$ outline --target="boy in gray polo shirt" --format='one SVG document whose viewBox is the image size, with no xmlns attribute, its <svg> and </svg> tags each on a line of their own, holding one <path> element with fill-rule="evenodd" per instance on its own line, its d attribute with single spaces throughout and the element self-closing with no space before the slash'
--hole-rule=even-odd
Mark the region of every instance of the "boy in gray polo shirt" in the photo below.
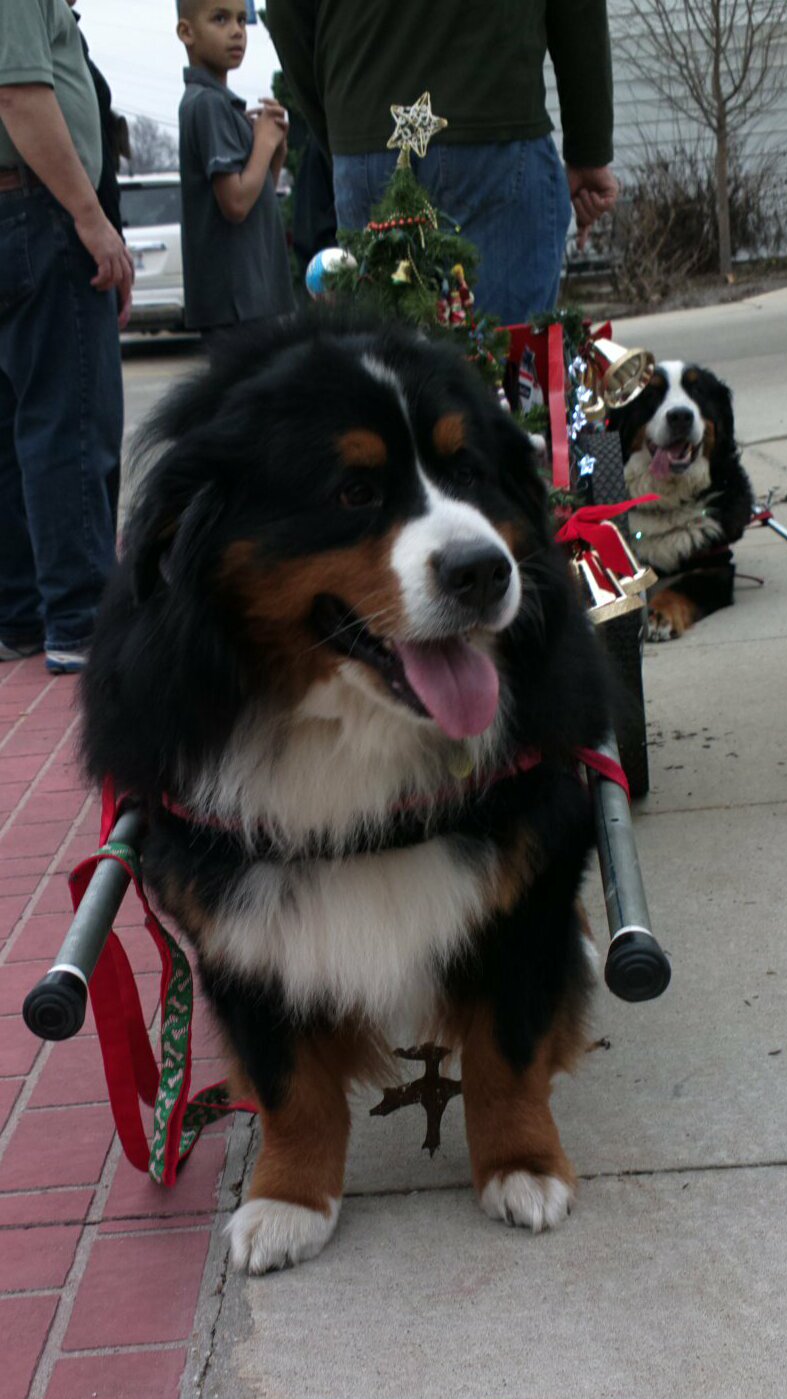
<svg viewBox="0 0 787 1399">
<path fill-rule="evenodd" d="M 246 48 L 246 8 L 244 0 L 179 0 L 177 34 L 187 49 L 190 62 L 184 73 L 186 88 L 179 110 L 182 207 L 181 238 L 182 242 L 186 325 L 206 333 L 293 311 L 294 302 L 286 244 L 274 188 L 286 154 L 286 112 L 272 100 L 247 113 L 245 102 L 227 88 L 227 73 L 241 64 Z"/>
</svg>

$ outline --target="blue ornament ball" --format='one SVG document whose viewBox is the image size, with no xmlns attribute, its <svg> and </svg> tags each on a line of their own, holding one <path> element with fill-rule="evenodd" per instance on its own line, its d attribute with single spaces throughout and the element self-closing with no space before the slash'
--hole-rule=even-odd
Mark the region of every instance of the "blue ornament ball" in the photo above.
<svg viewBox="0 0 787 1399">
<path fill-rule="evenodd" d="M 328 274 L 337 270 L 341 267 L 355 268 L 357 264 L 353 256 L 344 249 L 336 247 L 322 250 L 313 257 L 307 267 L 305 277 L 305 285 L 311 297 L 316 299 L 325 295 L 328 289 L 326 285 L 326 278 Z"/>
</svg>

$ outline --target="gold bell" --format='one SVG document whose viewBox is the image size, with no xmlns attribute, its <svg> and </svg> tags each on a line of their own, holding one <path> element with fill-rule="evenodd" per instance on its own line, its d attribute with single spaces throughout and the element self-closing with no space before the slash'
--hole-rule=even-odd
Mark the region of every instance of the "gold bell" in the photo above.
<svg viewBox="0 0 787 1399">
<path fill-rule="evenodd" d="M 650 351 L 643 349 L 629 350 L 606 338 L 588 342 L 585 352 L 586 359 L 593 370 L 607 409 L 621 408 L 631 402 L 648 384 L 655 369 L 655 358 Z"/>
<path fill-rule="evenodd" d="M 590 390 L 592 397 L 581 405 L 584 416 L 588 423 L 601 422 L 606 418 L 608 409 L 604 399 L 599 392 L 599 377 L 592 367 L 588 366 L 582 374 L 581 384 L 584 389 Z"/>
<path fill-rule="evenodd" d="M 584 550 L 572 559 L 571 563 L 576 576 L 587 614 L 594 624 L 601 624 L 642 608 L 642 598 L 637 594 L 630 594 L 625 591 L 618 576 L 604 565 L 595 550 Z"/>
</svg>

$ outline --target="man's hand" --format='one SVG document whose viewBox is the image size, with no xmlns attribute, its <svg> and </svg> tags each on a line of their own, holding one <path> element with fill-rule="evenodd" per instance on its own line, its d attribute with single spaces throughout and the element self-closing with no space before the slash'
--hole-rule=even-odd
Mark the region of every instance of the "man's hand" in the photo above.
<svg viewBox="0 0 787 1399">
<path fill-rule="evenodd" d="M 590 228 L 600 217 L 614 207 L 618 194 L 618 183 L 610 167 L 581 167 L 565 166 L 569 190 L 575 214 L 578 234 L 577 243 L 580 250 L 584 249 Z"/>
<path fill-rule="evenodd" d="M 122 239 L 97 204 L 94 209 L 75 219 L 75 228 L 80 239 L 97 264 L 97 273 L 91 280 L 91 285 L 101 292 L 113 287 L 117 288 L 121 305 L 125 304 L 129 297 L 134 278 L 134 266 L 132 257 Z"/>
</svg>

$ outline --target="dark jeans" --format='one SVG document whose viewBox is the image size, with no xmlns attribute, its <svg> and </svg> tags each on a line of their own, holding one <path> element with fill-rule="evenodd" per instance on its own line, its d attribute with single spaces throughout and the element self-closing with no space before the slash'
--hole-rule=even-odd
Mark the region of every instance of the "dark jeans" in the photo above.
<svg viewBox="0 0 787 1399">
<path fill-rule="evenodd" d="M 506 324 L 526 322 L 536 313 L 552 310 L 556 304 L 571 209 L 567 180 L 551 135 L 534 139 L 473 145 L 434 143 L 423 159 L 412 158 L 413 168 L 437 209 L 459 225 L 463 236 L 476 245 L 480 258 L 474 290 L 477 306 Z M 333 175 L 338 229 L 361 229 L 367 224 L 372 207 L 380 200 L 396 161 L 396 151 L 333 157 Z"/>
<path fill-rule="evenodd" d="M 44 640 L 47 649 L 68 650 L 84 647 L 90 640 L 98 604 L 114 557 L 123 409 L 116 292 L 98 292 L 89 285 L 96 265 L 77 237 L 70 215 L 42 188 L 0 193 L 0 639 L 9 645 Z"/>
</svg>

